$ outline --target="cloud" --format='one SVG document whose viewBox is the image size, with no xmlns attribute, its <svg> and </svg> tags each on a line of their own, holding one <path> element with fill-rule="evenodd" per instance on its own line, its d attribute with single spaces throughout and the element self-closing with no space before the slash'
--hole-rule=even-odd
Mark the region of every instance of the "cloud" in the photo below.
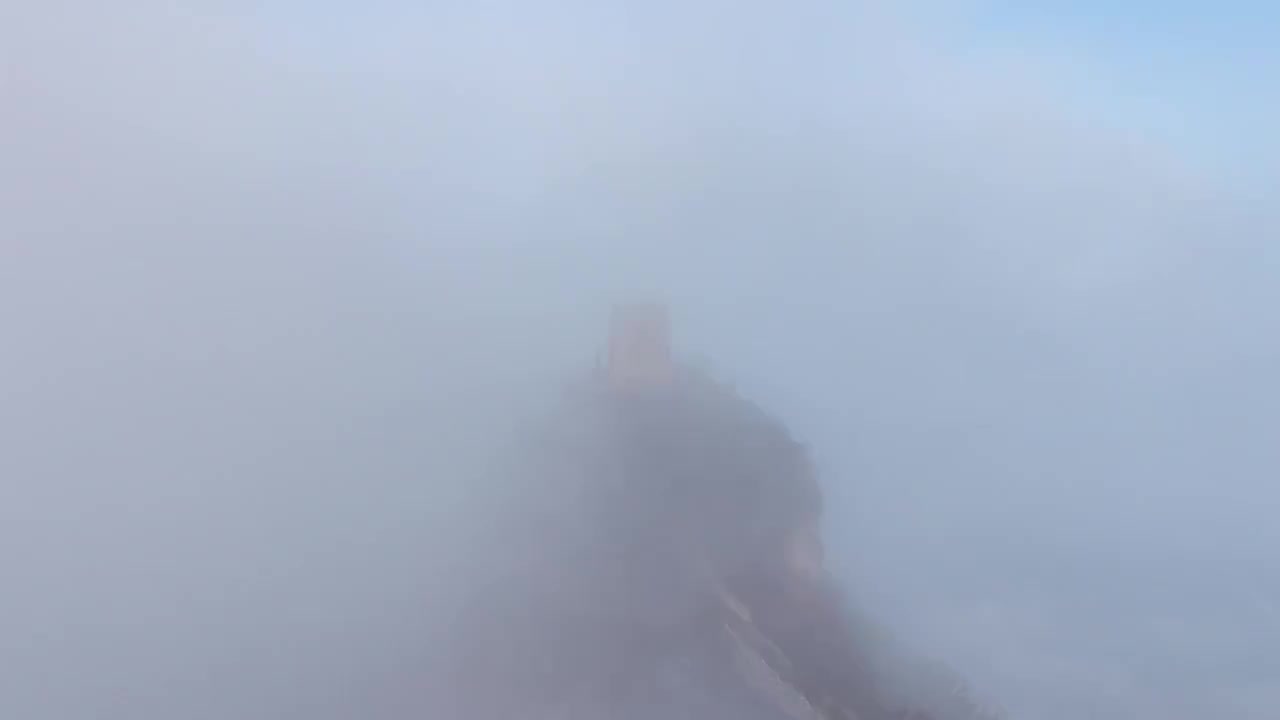
<svg viewBox="0 0 1280 720">
<path fill-rule="evenodd" d="M 625 293 L 662 294 L 675 306 L 684 350 L 717 366 L 792 421 L 825 461 L 840 522 L 835 555 L 874 596 L 917 598 L 891 620 L 912 635 L 934 609 L 921 595 L 967 595 L 940 653 L 970 659 L 996 629 L 964 630 L 987 597 L 935 581 L 963 548 L 986 554 L 990 537 L 1017 537 L 1072 558 L 1114 544 L 1139 565 L 1164 548 L 1201 549 L 1178 530 L 1189 523 L 1212 529 L 1220 546 L 1246 554 L 1262 524 L 1233 521 L 1265 495 L 1275 391 L 1268 374 L 1275 347 L 1264 328 L 1274 272 L 1265 188 L 1224 185 L 1169 148 L 1136 139 L 1058 94 L 1033 58 L 975 54 L 947 21 L 921 22 L 933 7 L 803 2 L 781 9 L 720 3 L 613 6 L 564 1 L 539 6 L 378 5 L 370 8 L 48 4 L 12 7 L 0 35 L 7 70 L 0 88 L 0 326 L 4 326 L 0 538 L 20 591 L 5 601 L 30 653 L 10 657 L 23 717 L 219 716 L 302 716 L 339 689 L 317 679 L 347 676 L 354 686 L 413 647 L 407 633 L 429 568 L 459 560 L 436 541 L 461 531 L 467 478 L 496 435 L 521 421 L 571 369 L 589 365 L 609 303 Z M 976 585 L 1029 594 L 1027 613 L 1050 603 L 1012 577 L 1019 558 L 975 562 Z M 1012 693 L 1018 657 L 1062 640 L 1040 612 L 1046 637 L 994 669 L 962 668 Z M 1028 716 L 1051 717 L 1058 686 L 1022 700 Z M 1104 662 L 1081 648 L 1068 667 Z M 1097 574 L 1123 573 L 1100 559 Z"/>
</svg>

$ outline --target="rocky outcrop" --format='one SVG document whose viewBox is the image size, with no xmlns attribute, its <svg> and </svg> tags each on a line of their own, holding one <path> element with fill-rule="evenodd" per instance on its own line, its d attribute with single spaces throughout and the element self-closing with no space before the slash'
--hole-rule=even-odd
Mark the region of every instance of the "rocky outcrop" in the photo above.
<svg viewBox="0 0 1280 720">
<path fill-rule="evenodd" d="M 622 395 L 600 382 L 575 389 L 563 413 L 534 448 L 526 492 L 540 497 L 504 544 L 506 571 L 485 582 L 453 627 L 433 717 L 484 720 L 695 720 L 923 720 L 927 716 L 891 706 L 859 641 L 835 585 L 823 569 L 818 528 L 822 510 L 821 487 L 805 450 L 776 419 L 725 386 L 698 372 L 680 371 L 669 384 L 650 392 Z"/>
</svg>

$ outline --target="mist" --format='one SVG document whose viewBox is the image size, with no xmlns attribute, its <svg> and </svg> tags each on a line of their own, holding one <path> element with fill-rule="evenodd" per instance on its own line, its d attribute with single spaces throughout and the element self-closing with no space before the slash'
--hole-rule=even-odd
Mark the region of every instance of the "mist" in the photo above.
<svg viewBox="0 0 1280 720">
<path fill-rule="evenodd" d="M 450 588 L 486 546 L 485 530 L 513 508 L 491 478 L 565 385 L 593 366 L 614 301 L 658 297 L 672 309 L 679 352 L 780 415 L 814 452 L 828 498 L 828 560 L 863 608 L 909 653 L 949 665 L 1015 718 L 1269 718 L 1280 705 L 1280 576 L 1273 559 L 1280 403 L 1275 325 L 1278 262 L 1273 167 L 1224 173 L 1062 93 L 1048 64 L 954 43 L 947 5 L 801 2 L 769 9 L 725 3 L 526 4 L 187 5 L 138 0 L 109 8 L 83 3 L 9 3 L 0 26 L 0 716 L 19 718 L 402 718 Z"/>
</svg>

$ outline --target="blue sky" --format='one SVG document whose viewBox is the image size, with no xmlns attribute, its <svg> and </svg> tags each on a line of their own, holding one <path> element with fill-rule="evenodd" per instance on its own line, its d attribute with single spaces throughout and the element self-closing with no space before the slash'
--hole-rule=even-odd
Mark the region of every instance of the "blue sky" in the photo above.
<svg viewBox="0 0 1280 720">
<path fill-rule="evenodd" d="M 1270 173 L 1272 165 L 1280 164 L 1280 144 L 1271 135 L 1280 118 L 1280 46 L 1273 40 L 1280 36 L 1280 5 L 1242 0 L 1207 2 L 1137 0 L 1123 3 L 1098 0 L 965 0 L 916 5 L 916 18 L 934 26 L 966 53 L 995 56 L 997 63 L 1029 71 L 1032 82 L 1085 119 L 1171 145 L 1174 153 L 1195 164 L 1236 173 Z M 362 6 L 360 12 L 309 10 L 305 18 L 291 15 L 287 26 L 314 40 L 323 26 L 327 54 L 336 52 L 364 27 L 367 32 L 412 7 L 396 1 Z M 573 4 L 555 8 L 573 18 L 608 12 L 599 6 L 589 12 Z M 927 22 L 934 13 L 943 25 Z M 550 8 L 535 15 L 543 18 Z"/>
<path fill-rule="evenodd" d="M 1271 130 L 1280 114 L 1280 56 L 1280 4 L 1232 0 L 1217 2 L 1105 2 L 1101 0 L 1043 0 L 1036 2 L 984 2 L 972 7 L 968 17 L 975 47 L 1033 54 L 1066 69 L 1063 88 L 1075 98 L 1091 99 L 1118 122 L 1147 129 L 1212 162 L 1257 162 L 1259 149 L 1272 160 L 1278 147 Z"/>
</svg>

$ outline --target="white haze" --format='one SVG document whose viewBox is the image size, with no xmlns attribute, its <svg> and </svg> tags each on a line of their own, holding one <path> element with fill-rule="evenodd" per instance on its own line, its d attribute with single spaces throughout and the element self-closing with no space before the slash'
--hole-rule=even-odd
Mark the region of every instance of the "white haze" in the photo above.
<svg viewBox="0 0 1280 720">
<path fill-rule="evenodd" d="M 1093 108 L 1059 98 L 1036 59 L 963 52 L 927 10 L 809 1 L 763 6 L 729 2 L 405 4 L 62 2 L 3 4 L 0 27 L 0 716 L 25 720 L 397 717 L 429 635 L 434 600 L 498 512 L 475 479 L 561 386 L 594 362 L 612 300 L 654 295 L 671 303 L 681 350 L 782 415 L 814 449 L 829 488 L 831 561 L 862 604 L 914 652 L 951 664 L 1017 718 L 1272 718 L 1280 704 L 1280 574 L 1274 562 L 1280 387 L 1274 310 L 1280 294 L 1274 191 L 1213 176 Z"/>
</svg>

